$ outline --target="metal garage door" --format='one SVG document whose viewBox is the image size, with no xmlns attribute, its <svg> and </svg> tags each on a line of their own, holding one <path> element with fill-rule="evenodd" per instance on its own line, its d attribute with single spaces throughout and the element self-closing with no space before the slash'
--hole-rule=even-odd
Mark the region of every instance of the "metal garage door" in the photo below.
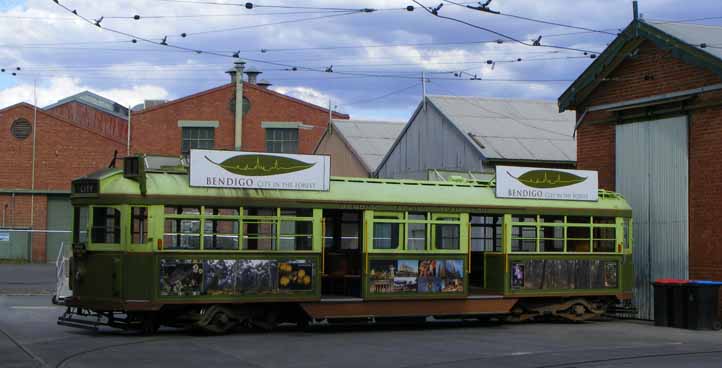
<svg viewBox="0 0 722 368">
<path fill-rule="evenodd" d="M 688 278 L 688 132 L 686 116 L 636 123 L 616 125 L 616 190 L 624 196 L 633 208 L 634 232 L 634 258 L 636 279 L 635 302 L 639 309 L 641 318 L 653 319 L 653 295 L 650 283 L 659 278 Z"/>
<path fill-rule="evenodd" d="M 0 259 L 23 260 L 29 260 L 30 250 L 30 236 L 27 229 L 0 229 Z"/>
<path fill-rule="evenodd" d="M 48 196 L 48 210 L 47 227 L 48 231 L 46 241 L 46 248 L 47 262 L 54 263 L 57 258 L 61 243 L 65 241 L 66 249 L 70 249 L 69 245 L 70 239 L 70 234 L 72 223 L 72 207 L 68 196 Z"/>
</svg>

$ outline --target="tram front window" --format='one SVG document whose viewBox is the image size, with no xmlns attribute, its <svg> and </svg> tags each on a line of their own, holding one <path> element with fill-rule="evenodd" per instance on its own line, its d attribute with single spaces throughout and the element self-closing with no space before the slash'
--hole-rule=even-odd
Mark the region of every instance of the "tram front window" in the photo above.
<svg viewBox="0 0 722 368">
<path fill-rule="evenodd" d="M 111 207 L 94 207 L 92 210 L 92 220 L 91 239 L 93 243 L 115 244 L 119 244 L 121 231 L 120 222 L 121 215 L 119 210 Z"/>
<path fill-rule="evenodd" d="M 87 243 L 87 238 L 88 214 L 89 214 L 88 207 L 76 207 L 74 210 L 74 222 L 73 243 Z"/>
</svg>

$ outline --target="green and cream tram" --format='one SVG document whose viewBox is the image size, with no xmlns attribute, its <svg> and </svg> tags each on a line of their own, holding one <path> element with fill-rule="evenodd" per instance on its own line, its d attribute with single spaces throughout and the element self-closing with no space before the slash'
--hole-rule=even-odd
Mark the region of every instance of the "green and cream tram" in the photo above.
<svg viewBox="0 0 722 368">
<path fill-rule="evenodd" d="M 456 180 L 443 182 L 346 178 L 331 178 L 328 191 L 190 187 L 188 168 L 163 158 L 138 156 L 125 158 L 124 169 L 107 169 L 73 181 L 72 201 L 74 208 L 73 255 L 70 274 L 73 296 L 65 300 L 69 310 L 58 320 L 60 324 L 81 327 L 108 326 L 152 332 L 161 325 L 194 327 L 218 333 L 250 324 L 268 329 L 278 323 L 434 316 L 438 317 L 485 318 L 496 316 L 511 320 L 535 319 L 541 316 L 581 321 L 601 315 L 608 306 L 630 299 L 633 284 L 631 208 L 619 194 L 600 190 L 598 201 L 507 199 L 495 197 L 494 182 Z"/>
</svg>

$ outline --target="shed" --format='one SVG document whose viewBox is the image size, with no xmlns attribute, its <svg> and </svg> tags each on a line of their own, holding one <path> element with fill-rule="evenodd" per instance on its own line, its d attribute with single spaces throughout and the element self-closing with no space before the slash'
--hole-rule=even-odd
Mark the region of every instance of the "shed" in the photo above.
<svg viewBox="0 0 722 368">
<path fill-rule="evenodd" d="M 558 99 L 560 111 L 577 110 L 577 146 L 578 168 L 599 171 L 600 187 L 621 192 L 633 208 L 634 259 L 636 279 L 635 300 L 642 318 L 653 319 L 653 298 L 650 282 L 659 278 L 705 279 L 722 280 L 722 227 L 718 225 L 722 214 L 722 163 L 719 159 L 722 155 L 722 50 L 716 46 L 722 44 L 722 27 L 667 22 L 659 23 L 646 22 L 636 17 Z"/>
<path fill-rule="evenodd" d="M 503 99 L 463 96 L 427 96 L 419 105 L 379 167 L 377 176 L 385 178 L 403 178 L 426 179 L 433 170 L 486 173 L 492 172 L 497 164 L 573 168 L 576 160 L 576 149 L 573 135 L 575 120 L 574 113 L 559 113 L 556 104 L 550 101 Z"/>
<path fill-rule="evenodd" d="M 316 147 L 315 154 L 331 154 L 331 174 L 335 176 L 368 177 L 374 176 L 378 166 L 405 125 L 403 122 L 356 120 L 344 120 L 334 119 Z"/>
</svg>

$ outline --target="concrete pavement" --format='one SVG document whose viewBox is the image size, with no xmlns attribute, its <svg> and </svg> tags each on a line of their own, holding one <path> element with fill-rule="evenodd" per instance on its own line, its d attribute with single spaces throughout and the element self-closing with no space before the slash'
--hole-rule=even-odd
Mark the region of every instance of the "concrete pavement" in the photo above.
<svg viewBox="0 0 722 368">
<path fill-rule="evenodd" d="M 54 264 L 0 264 L 0 294 L 35 294 L 52 295 L 56 287 L 56 269 Z"/>
<path fill-rule="evenodd" d="M 58 326 L 54 322 L 64 309 L 50 305 L 47 296 L 0 296 L 0 366 L 21 368 L 34 367 L 199 367 L 364 367 L 568 367 L 719 367 L 722 360 L 722 334 L 718 331 L 694 331 L 656 327 L 647 322 L 629 321 L 592 322 L 579 324 L 565 323 L 486 324 L 478 323 L 438 322 L 409 326 L 320 326 L 304 331 L 289 327 L 283 327 L 271 333 L 245 332 L 224 336 L 198 336 L 186 331 L 164 329 L 156 336 L 148 337 L 126 332 L 105 329 L 98 333 Z"/>
</svg>

